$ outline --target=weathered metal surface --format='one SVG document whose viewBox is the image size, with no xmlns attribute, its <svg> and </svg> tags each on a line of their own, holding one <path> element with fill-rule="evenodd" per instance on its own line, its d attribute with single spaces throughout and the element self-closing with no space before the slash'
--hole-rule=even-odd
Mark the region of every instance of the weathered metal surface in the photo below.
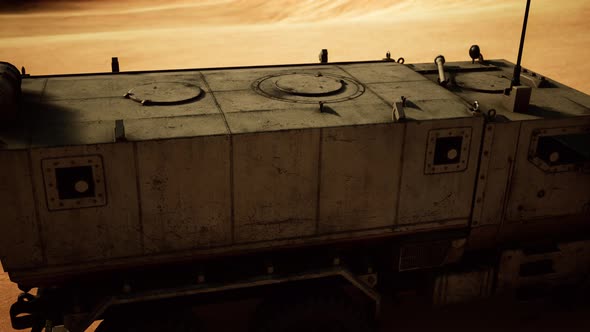
<svg viewBox="0 0 590 332">
<path fill-rule="evenodd" d="M 386 227 L 392 227 L 394 223 L 401 169 L 401 155 L 404 130 L 403 125 L 393 124 L 372 125 L 321 129 L 321 147 L 319 203 L 319 233 L 327 233 Z"/>
<path fill-rule="evenodd" d="M 413 225 L 434 222 L 441 224 L 447 222 L 459 223 L 464 225 L 468 224 L 471 210 L 472 198 L 479 155 L 479 142 L 482 131 L 483 118 L 477 117 L 470 118 L 422 122 L 408 122 L 404 141 L 403 164 L 399 197 L 397 225 Z M 460 136 L 475 143 L 467 145 L 461 154 L 469 156 L 465 159 L 459 158 L 450 162 L 441 162 L 440 166 L 445 173 L 430 174 L 434 164 L 429 164 L 428 144 L 437 144 L 435 137 L 431 137 L 433 142 L 429 142 L 429 132 L 445 129 L 451 132 L 456 131 L 463 132 Z"/>
<path fill-rule="evenodd" d="M 482 268 L 471 271 L 451 272 L 437 276 L 434 283 L 433 298 L 434 305 L 440 305 L 460 303 L 481 299 L 489 297 L 492 293 L 494 282 L 494 277 L 495 271 L 491 268 Z"/>
<path fill-rule="evenodd" d="M 193 84 L 185 82 L 158 82 L 154 83 L 150 83 L 137 86 L 127 92 L 126 97 L 138 102 L 145 106 L 148 105 L 162 105 L 182 103 L 188 102 L 199 97 L 202 93 L 201 88 Z"/>
<path fill-rule="evenodd" d="M 234 222 L 236 242 L 248 242 L 315 235 L 316 229 L 319 142 L 320 129 L 313 129 L 237 135 L 233 136 Z"/>
<path fill-rule="evenodd" d="M 437 85 L 437 67 L 433 64 L 407 66 L 387 61 L 381 62 L 68 76 L 32 77 L 22 79 L 24 126 L 0 130 L 2 176 L 0 208 L 10 217 L 1 225 L 10 239 L 0 246 L 0 255 L 13 280 L 39 280 L 50 276 L 181 260 L 215 254 L 234 254 L 246 250 L 305 245 L 470 226 L 487 230 L 473 239 L 493 243 L 501 226 L 505 230 L 504 239 L 516 234 L 507 225 L 524 225 L 524 221 L 543 218 L 545 224 L 556 225 L 564 215 L 580 224 L 588 215 L 588 173 L 578 171 L 547 173 L 527 159 L 533 130 L 587 125 L 590 108 L 590 97 L 546 78 L 544 85 L 533 87 L 529 109 L 521 113 L 507 111 L 502 95 L 455 84 L 482 80 L 500 85 L 514 67 L 505 61 L 493 61 L 488 65 L 466 62 L 445 64 L 449 90 Z M 62 188 L 49 189 L 48 179 L 64 178 L 54 169 L 44 176 L 42 166 L 53 159 L 69 161 L 82 157 L 102 159 L 105 201 L 81 208 L 90 192 L 98 196 L 100 188 L 83 179 L 100 173 L 89 172 L 82 163 L 63 180 Z M 147 107 L 123 97 L 134 86 L 157 86 L 164 81 L 200 87 L 200 96 L 190 99 L 181 91 L 169 90 L 165 100 L 182 102 Z M 477 100 L 483 114 L 495 107 L 498 121 L 488 122 L 469 108 Z M 404 120 L 396 123 L 392 117 L 393 105 L 403 99 Z M 57 196 L 70 202 L 57 210 L 46 202 Z M 493 129 L 481 142 L 487 125 Z M 273 91 L 261 93 L 268 83 Z"/>
<path fill-rule="evenodd" d="M 579 278 L 587 277 L 590 272 L 590 241 L 575 241 L 577 242 L 561 243 L 554 248 L 545 252 L 528 252 L 521 250 L 505 250 L 502 254 L 499 266 L 497 285 L 498 290 L 508 290 L 526 286 L 546 287 L 558 284 L 573 284 L 583 281 Z"/>
<path fill-rule="evenodd" d="M 427 79 L 422 75 L 411 70 L 409 72 L 407 67 L 396 63 L 386 62 L 387 63 L 382 63 L 377 66 L 369 64 L 351 64 L 338 66 L 364 84 L 383 83 L 407 82 L 418 81 L 426 81 Z M 432 89 L 438 92 L 437 89 Z"/>
<path fill-rule="evenodd" d="M 138 208 L 137 183 L 133 146 L 130 142 L 121 144 L 88 145 L 31 150 L 31 171 L 35 187 L 35 201 L 44 243 L 44 253 L 48 265 L 73 264 L 93 260 L 105 260 L 132 255 L 142 254 L 141 241 L 141 227 Z M 44 176 L 43 161 L 47 159 L 102 155 L 106 193 L 108 204 L 102 206 L 56 210 L 50 210 L 43 184 Z"/>
<path fill-rule="evenodd" d="M 398 266 L 398 271 L 406 271 L 415 270 L 432 267 L 437 267 L 443 265 L 451 247 L 451 240 L 442 240 L 419 243 L 412 243 L 400 246 L 400 250 Z"/>
<path fill-rule="evenodd" d="M 477 91 L 483 92 L 496 93 L 502 93 L 505 87 L 510 84 L 510 80 L 505 76 L 496 72 L 483 72 L 476 75 L 472 74 L 474 73 L 458 74 L 455 77 L 455 82 L 460 88 Z"/>
<path fill-rule="evenodd" d="M 508 222 L 516 222 L 538 218 L 577 215 L 582 219 L 587 218 L 590 204 L 590 174 L 582 169 L 568 168 L 562 171 L 540 169 L 535 163 L 535 154 L 536 142 L 533 138 L 535 131 L 552 130 L 552 128 L 559 128 L 557 134 L 566 133 L 568 127 L 590 128 L 590 117 L 578 117 L 566 119 L 550 119 L 524 122 L 521 127 L 518 149 L 516 156 L 514 173 L 511 180 L 510 195 L 507 207 L 506 216 Z"/>
<path fill-rule="evenodd" d="M 25 151 L 0 151 L 0 165 L 4 171 L 0 173 L 0 205 L 1 209 L 0 226 L 0 259 L 5 270 L 27 268 L 32 268 L 43 265 L 43 258 L 42 235 L 38 226 L 37 211 L 36 213 L 34 190 L 39 190 L 39 186 L 34 186 L 29 164 L 29 154 Z"/>
<path fill-rule="evenodd" d="M 231 243 L 231 206 L 230 165 L 230 137 L 225 135 L 196 137 L 188 139 L 162 140 L 137 143 L 137 164 L 139 196 L 141 200 L 142 237 L 145 254 L 175 251 L 197 248 L 225 245 Z"/>
<path fill-rule="evenodd" d="M 300 74 L 284 75 L 274 82 L 275 87 L 284 93 L 306 96 L 320 96 L 333 94 L 337 93 L 344 88 L 344 82 L 332 77 L 325 77 L 319 73 L 315 75 L 304 75 Z"/>
<path fill-rule="evenodd" d="M 497 123 L 492 122 L 486 124 L 484 132 L 484 139 L 482 147 L 480 166 L 479 173 L 477 179 L 477 189 L 475 197 L 472 221 L 472 226 L 477 227 L 494 224 L 495 225 L 501 224 L 503 216 L 504 204 L 511 174 L 513 167 L 517 145 L 513 142 L 517 142 L 520 128 L 520 122 L 513 122 Z"/>
</svg>

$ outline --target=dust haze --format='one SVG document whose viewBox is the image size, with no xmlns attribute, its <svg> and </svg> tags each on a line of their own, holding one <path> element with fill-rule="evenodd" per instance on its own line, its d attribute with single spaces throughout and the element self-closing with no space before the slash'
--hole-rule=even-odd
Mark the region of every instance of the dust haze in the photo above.
<svg viewBox="0 0 590 332">
<path fill-rule="evenodd" d="M 471 44 L 479 43 L 486 58 L 503 58 L 515 62 L 523 14 L 526 1 L 506 0 L 382 0 L 378 1 L 360 0 L 313 1 L 309 0 L 228 0 L 206 1 L 184 0 L 75 1 L 71 0 L 45 1 L 5 1 L 0 14 L 0 59 L 11 62 L 33 74 L 47 74 L 110 71 L 110 57 L 119 56 L 122 70 L 144 70 L 316 62 L 319 49 L 328 48 L 331 61 L 382 59 L 389 49 L 394 57 L 404 57 L 407 62 L 431 62 L 437 54 L 443 54 L 449 60 L 469 60 L 467 50 Z M 583 0 L 536 0 L 532 2 L 523 65 L 590 94 L 590 61 L 590 2 Z"/>
</svg>

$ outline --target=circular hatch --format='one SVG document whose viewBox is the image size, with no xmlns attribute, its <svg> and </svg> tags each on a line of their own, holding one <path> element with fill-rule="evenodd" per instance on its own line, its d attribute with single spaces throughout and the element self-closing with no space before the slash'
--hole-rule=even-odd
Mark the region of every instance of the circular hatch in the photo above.
<svg viewBox="0 0 590 332">
<path fill-rule="evenodd" d="M 274 83 L 278 90 L 287 93 L 304 96 L 322 96 L 336 93 L 343 88 L 343 81 L 334 78 L 322 76 L 306 74 L 292 74 L 290 75 L 284 75 L 278 78 Z"/>
<path fill-rule="evenodd" d="M 287 73 L 265 76 L 253 82 L 252 87 L 254 91 L 266 97 L 283 101 L 302 103 L 335 102 L 345 101 L 356 98 L 364 93 L 364 88 L 361 84 L 350 78 L 346 77 L 318 72 L 314 74 L 310 73 Z"/>
<path fill-rule="evenodd" d="M 163 105 L 176 104 L 188 102 L 198 98 L 202 94 L 202 90 L 197 86 L 189 83 L 181 82 L 155 82 L 137 86 L 128 91 L 125 97 L 140 103 L 143 105 Z"/>
<path fill-rule="evenodd" d="M 454 82 L 458 87 L 470 90 L 488 93 L 501 93 L 510 86 L 510 80 L 502 75 L 497 73 L 488 73 L 482 72 L 476 73 L 457 74 L 454 79 Z"/>
</svg>

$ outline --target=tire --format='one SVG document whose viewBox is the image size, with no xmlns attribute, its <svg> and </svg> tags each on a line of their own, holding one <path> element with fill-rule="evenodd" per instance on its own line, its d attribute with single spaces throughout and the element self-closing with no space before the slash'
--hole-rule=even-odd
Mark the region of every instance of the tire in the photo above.
<svg viewBox="0 0 590 332">
<path fill-rule="evenodd" d="M 253 329 L 254 332 L 370 332 L 375 331 L 369 310 L 365 310 L 347 297 L 329 294 L 317 295 L 274 298 L 263 303 L 259 308 Z"/>
</svg>

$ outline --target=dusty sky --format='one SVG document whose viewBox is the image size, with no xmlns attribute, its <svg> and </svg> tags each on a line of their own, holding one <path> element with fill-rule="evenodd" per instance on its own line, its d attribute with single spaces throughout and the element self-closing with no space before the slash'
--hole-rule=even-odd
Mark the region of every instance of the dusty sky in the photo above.
<svg viewBox="0 0 590 332">
<path fill-rule="evenodd" d="M 215 1 L 179 0 L 9 1 L 3 0 L 0 9 L 0 61 L 9 61 L 33 74 L 47 74 L 110 71 L 110 57 L 119 56 L 122 70 L 140 70 L 316 62 L 319 49 L 328 48 L 331 61 L 380 59 L 389 49 L 394 57 L 404 56 L 407 62 L 431 62 L 437 54 L 443 54 L 449 60 L 469 60 L 467 50 L 471 44 L 479 43 L 485 58 L 504 58 L 515 62 L 526 0 L 334 0 L 219 0 Z M 533 0 L 523 60 L 524 66 L 590 94 L 590 0 Z"/>
</svg>

